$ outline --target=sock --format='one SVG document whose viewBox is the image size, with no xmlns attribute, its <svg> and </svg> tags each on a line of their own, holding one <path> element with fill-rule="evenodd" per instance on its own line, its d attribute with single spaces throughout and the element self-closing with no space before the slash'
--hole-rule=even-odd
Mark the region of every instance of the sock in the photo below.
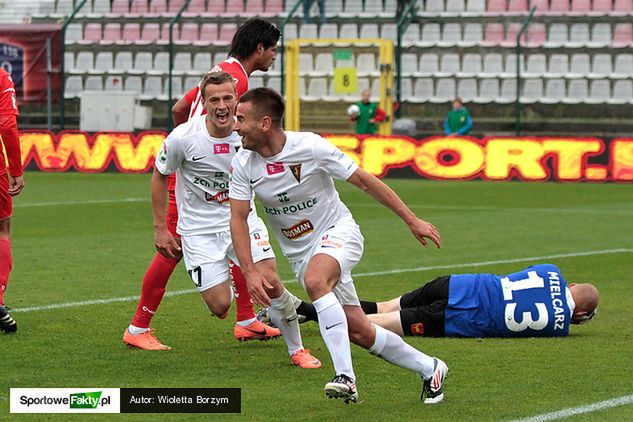
<svg viewBox="0 0 633 422">
<path fill-rule="evenodd" d="M 418 373 L 425 379 L 429 379 L 433 373 L 434 362 L 433 358 L 423 353 L 404 342 L 400 336 L 377 325 L 371 324 L 375 327 L 376 337 L 375 342 L 369 350 L 369 352 L 382 358 L 391 363 Z"/>
<path fill-rule="evenodd" d="M 143 279 L 140 300 L 135 314 L 130 325 L 139 328 L 148 328 L 154 315 L 160 304 L 165 292 L 165 288 L 170 277 L 178 263 L 179 260 L 167 258 L 159 253 L 157 253 L 148 268 Z"/>
<path fill-rule="evenodd" d="M 349 337 L 346 316 L 342 306 L 338 301 L 334 293 L 331 292 L 312 302 L 318 313 L 319 327 L 322 336 L 328 348 L 337 375 L 344 374 L 354 380 L 356 379 L 353 371 Z"/>
<path fill-rule="evenodd" d="M 246 281 L 239 267 L 231 261 L 230 270 L 232 280 L 235 288 L 236 306 L 237 312 L 236 319 L 238 322 L 248 320 L 254 320 L 256 317 L 253 308 L 253 302 L 249 293 L 248 293 Z"/>
<path fill-rule="evenodd" d="M 271 305 L 268 309 L 268 313 L 272 322 L 279 328 L 288 347 L 288 352 L 291 356 L 296 352 L 303 349 L 302 341 L 297 317 L 292 296 L 285 288 L 284 291 L 278 298 L 271 298 Z"/>
<path fill-rule="evenodd" d="M 252 318 L 246 320 L 236 321 L 236 324 L 240 326 L 245 327 L 251 324 L 257 320 L 256 316 Z"/>
<path fill-rule="evenodd" d="M 360 300 L 361 307 L 362 309 L 365 314 L 376 314 L 378 311 L 377 306 L 377 302 L 367 301 Z"/>
<path fill-rule="evenodd" d="M 141 334 L 147 331 L 149 331 L 149 328 L 138 327 L 131 324 L 130 324 L 128 328 L 128 332 L 129 330 L 130 334 L 135 335 Z"/>
<path fill-rule="evenodd" d="M 316 309 L 313 304 L 301 301 L 299 305 L 297 306 L 296 310 L 297 314 L 303 315 L 306 317 L 306 321 L 313 321 L 318 322 L 318 315 Z"/>
<path fill-rule="evenodd" d="M 12 269 L 12 257 L 10 240 L 8 238 L 0 239 L 0 305 L 4 305 L 4 293 L 6 289 L 8 282 L 9 276 Z"/>
</svg>

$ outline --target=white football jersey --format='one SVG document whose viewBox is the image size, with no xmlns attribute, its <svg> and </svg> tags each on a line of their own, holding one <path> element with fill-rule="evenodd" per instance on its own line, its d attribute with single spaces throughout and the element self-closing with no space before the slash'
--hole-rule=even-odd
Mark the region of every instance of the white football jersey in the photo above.
<svg viewBox="0 0 633 422">
<path fill-rule="evenodd" d="M 224 138 L 215 138 L 210 135 L 206 127 L 206 116 L 197 116 L 175 128 L 164 141 L 161 149 L 155 160 L 156 169 L 165 176 L 177 172 L 176 185 L 176 201 L 179 215 L 177 227 L 177 232 L 182 235 L 215 233 L 229 230 L 230 206 L 228 198 L 229 186 L 229 170 L 231 161 L 237 150 L 241 148 L 241 137 L 235 132 Z M 251 202 L 251 214 L 248 219 L 257 218 L 254 206 Z"/>
<path fill-rule="evenodd" d="M 229 198 L 241 200 L 249 200 L 254 192 L 262 204 L 284 254 L 291 259 L 295 259 L 306 253 L 314 241 L 319 241 L 321 233 L 343 218 L 352 218 L 351 213 L 340 199 L 332 178 L 347 180 L 359 167 L 352 159 L 319 135 L 308 132 L 286 132 L 286 141 L 282 151 L 274 157 L 263 158 L 257 152 L 241 149 L 233 159 Z"/>
</svg>

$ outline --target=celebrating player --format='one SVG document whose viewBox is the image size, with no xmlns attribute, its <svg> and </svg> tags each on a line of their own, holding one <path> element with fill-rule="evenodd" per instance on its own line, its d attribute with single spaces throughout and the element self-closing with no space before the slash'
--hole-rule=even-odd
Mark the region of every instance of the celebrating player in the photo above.
<svg viewBox="0 0 633 422">
<path fill-rule="evenodd" d="M 361 301 L 361 306 L 371 321 L 400 335 L 419 335 L 432 337 L 552 337 L 569 335 L 570 324 L 579 324 L 590 321 L 595 315 L 599 300 L 599 291 L 591 284 L 567 284 L 558 268 L 550 264 L 538 264 L 509 275 L 481 274 L 456 274 L 436 278 L 417 289 L 385 302 Z M 318 317 L 313 305 L 309 303 L 298 303 L 297 312 L 302 314 L 306 320 L 317 321 Z"/>
<path fill-rule="evenodd" d="M 233 38 L 228 59 L 214 67 L 211 72 L 227 72 L 233 76 L 238 97 L 248 90 L 248 77 L 255 70 L 267 71 L 272 65 L 275 58 L 280 32 L 275 26 L 261 19 L 255 18 L 246 21 L 238 30 Z M 166 257 L 159 253 L 156 254 L 143 279 L 141 297 L 135 314 L 131 323 L 124 333 L 123 340 L 128 345 L 148 350 L 166 350 L 171 348 L 163 344 L 155 337 L 149 327 L 165 292 L 166 285 L 181 257 L 180 252 L 176 251 L 174 258 Z M 281 334 L 279 330 L 263 324 L 256 319 L 251 298 L 247 291 L 244 278 L 238 267 L 231 265 L 231 274 L 236 290 L 237 321 L 233 331 L 237 340 L 264 340 L 277 337 Z M 207 114 L 203 105 L 199 84 L 179 100 L 172 109 L 174 122 L 177 126 L 191 118 Z M 167 215 L 167 224 L 171 234 L 179 241 L 179 237 L 176 231 L 178 216 L 175 197 L 176 174 L 170 176 L 168 184 L 169 200 Z"/>
<path fill-rule="evenodd" d="M 4 305 L 4 296 L 12 266 L 11 233 L 12 197 L 18 195 L 24 187 L 23 170 L 17 124 L 18 109 L 15 89 L 11 76 L 4 68 L 0 67 L 0 137 L 4 146 L 0 145 L 0 330 L 7 333 L 16 332 L 17 324 L 9 312 L 9 308 Z M 6 151 L 6 161 L 2 150 Z M 6 164 L 8 160 L 8 170 Z"/>
<path fill-rule="evenodd" d="M 371 323 L 361 309 L 350 272 L 362 257 L 363 237 L 350 212 L 340 199 L 334 185 L 333 178 L 345 180 L 367 192 L 405 221 L 416 238 L 426 247 L 428 238 L 439 247 L 441 238 L 433 225 L 418 218 L 387 185 L 360 168 L 354 161 L 323 138 L 313 133 L 286 132 L 280 127 L 285 106 L 282 99 L 275 91 L 266 88 L 257 88 L 241 96 L 236 112 L 237 122 L 235 128 L 242 137 L 242 148 L 232 160 L 232 176 L 229 194 L 231 205 L 231 233 L 234 247 L 254 301 L 262 307 L 272 303 L 270 297 L 276 278 L 262 272 L 253 264 L 252 239 L 249 235 L 248 216 L 252 207 L 250 200 L 254 192 L 261 202 L 281 247 L 297 277 L 311 298 L 318 313 L 321 334 L 329 350 L 336 373 L 334 379 L 325 385 L 325 394 L 331 398 L 343 398 L 345 402 L 358 401 L 349 340 L 390 362 L 413 371 L 421 376 L 424 383 L 423 396 L 425 403 L 437 403 L 443 400 L 442 384 L 449 368 L 441 360 L 426 355 L 407 344 L 398 335 Z"/>
<path fill-rule="evenodd" d="M 182 250 L 168 229 L 165 217 L 165 203 L 167 196 L 167 176 L 177 171 L 176 198 L 179 215 L 177 231 L 181 236 L 183 254 L 186 268 L 211 312 L 222 319 L 226 317 L 232 301 L 232 291 L 229 284 L 229 259 L 237 262 L 231 241 L 229 229 L 229 204 L 228 200 L 229 170 L 231 159 L 241 145 L 240 138 L 233 130 L 236 99 L 235 87 L 232 76 L 225 72 L 213 72 L 207 74 L 201 82 L 202 103 L 207 112 L 204 116 L 195 117 L 175 129 L 166 139 L 156 160 L 152 181 L 152 203 L 154 215 L 155 239 L 156 247 L 161 254 L 172 259 Z M 274 318 L 284 335 L 293 364 L 306 368 L 318 368 L 322 364 L 303 348 L 296 314 L 292 300 L 279 278 L 272 276 L 276 271 L 275 259 L 264 223 L 257 215 L 251 198 L 247 217 L 249 230 L 247 236 L 253 239 L 250 252 L 258 270 L 270 277 L 273 288 L 271 294 L 271 313 L 281 315 Z"/>
</svg>

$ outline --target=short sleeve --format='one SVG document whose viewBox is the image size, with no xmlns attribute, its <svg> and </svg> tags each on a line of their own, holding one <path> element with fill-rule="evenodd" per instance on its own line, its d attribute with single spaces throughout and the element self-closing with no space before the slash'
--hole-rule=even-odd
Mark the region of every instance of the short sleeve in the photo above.
<svg viewBox="0 0 633 422">
<path fill-rule="evenodd" d="M 163 141 L 160 151 L 155 160 L 155 167 L 162 175 L 169 175 L 175 172 L 176 170 L 181 164 L 184 158 L 184 156 L 179 139 L 173 132 Z"/>
<path fill-rule="evenodd" d="M 358 169 L 358 165 L 347 155 L 338 148 L 320 136 L 316 135 L 317 137 L 313 149 L 313 156 L 319 167 L 326 171 L 331 176 L 336 179 L 342 180 L 346 180 Z"/>
<path fill-rule="evenodd" d="M 230 170 L 229 199 L 244 200 L 250 201 L 253 195 L 252 188 L 244 167 L 241 163 L 238 157 L 239 153 L 233 157 Z"/>
</svg>

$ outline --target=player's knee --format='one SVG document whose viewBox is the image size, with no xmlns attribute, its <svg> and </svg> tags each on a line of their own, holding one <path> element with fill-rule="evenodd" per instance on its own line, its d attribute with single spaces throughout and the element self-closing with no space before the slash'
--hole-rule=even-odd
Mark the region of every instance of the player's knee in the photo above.
<svg viewBox="0 0 633 422">
<path fill-rule="evenodd" d="M 207 303 L 207 305 L 212 314 L 216 316 L 221 319 L 227 318 L 231 303 L 230 300 L 217 300 L 212 303 Z"/>
<path fill-rule="evenodd" d="M 365 326 L 361 327 L 349 325 L 349 333 L 350 341 L 355 344 L 367 349 L 371 347 L 374 342 L 374 336 L 373 332 L 370 328 Z"/>
<path fill-rule="evenodd" d="M 321 277 L 311 276 L 306 276 L 304 279 L 304 283 L 306 291 L 312 300 L 318 299 L 331 291 L 328 285 L 327 280 Z"/>
</svg>

